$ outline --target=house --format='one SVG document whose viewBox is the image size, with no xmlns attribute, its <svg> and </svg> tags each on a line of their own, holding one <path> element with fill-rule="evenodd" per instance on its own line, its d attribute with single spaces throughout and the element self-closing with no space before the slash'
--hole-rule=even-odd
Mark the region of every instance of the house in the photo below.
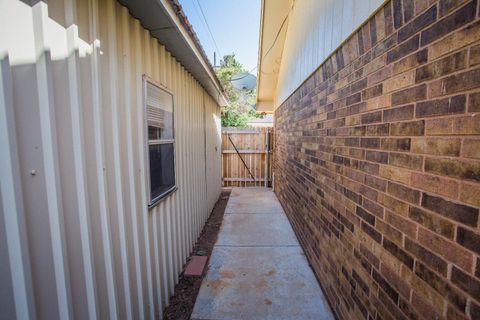
<svg viewBox="0 0 480 320">
<path fill-rule="evenodd" d="M 266 114 L 262 116 L 257 118 L 250 119 L 247 124 L 248 127 L 273 127 L 273 115 L 271 114 Z"/>
<path fill-rule="evenodd" d="M 480 22 L 478 1 L 376 0 L 262 0 L 257 96 L 257 111 L 275 113 L 274 189 L 290 220 L 337 318 L 343 319 L 478 319 L 480 315 L 480 233 L 479 226 L 480 188 Z"/>
<path fill-rule="evenodd" d="M 0 225 L 0 319 L 130 319 L 159 318 L 173 290 L 183 266 L 205 221 L 219 196 L 221 185 L 221 152 L 220 107 L 226 103 L 222 88 L 193 31 L 177 2 L 173 0 L 146 1 L 114 0 L 34 1 L 6 0 L 0 3 L 0 137 L 1 144 Z"/>
</svg>

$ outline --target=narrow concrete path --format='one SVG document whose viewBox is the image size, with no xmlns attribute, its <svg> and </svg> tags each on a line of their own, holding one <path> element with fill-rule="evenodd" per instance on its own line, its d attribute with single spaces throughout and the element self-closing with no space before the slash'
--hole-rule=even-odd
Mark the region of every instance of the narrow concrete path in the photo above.
<svg viewBox="0 0 480 320">
<path fill-rule="evenodd" d="M 209 262 L 209 270 L 203 281 L 192 315 L 192 319 L 304 319 L 334 319 L 330 309 L 282 208 L 275 195 L 270 189 L 260 188 L 234 188 L 230 196 L 220 232 Z"/>
</svg>

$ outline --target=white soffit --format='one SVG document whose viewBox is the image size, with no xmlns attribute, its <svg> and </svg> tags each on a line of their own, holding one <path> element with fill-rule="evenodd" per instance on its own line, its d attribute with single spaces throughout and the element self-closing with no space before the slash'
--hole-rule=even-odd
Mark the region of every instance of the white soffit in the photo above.
<svg viewBox="0 0 480 320">
<path fill-rule="evenodd" d="M 259 48 L 257 78 L 257 111 L 262 112 L 273 112 L 273 103 L 280 66 L 287 28 L 288 28 L 288 16 L 292 6 L 292 0 L 262 0 L 262 8 L 260 26 Z"/>
<path fill-rule="evenodd" d="M 197 39 L 193 39 L 184 25 L 186 18 L 175 6 L 174 0 L 118 0 L 121 4 L 127 7 L 131 15 L 140 20 L 143 27 L 151 32 L 152 36 L 156 38 L 192 75 L 221 106 L 228 104 L 223 94 L 223 90 L 210 64 L 204 55 Z"/>
</svg>

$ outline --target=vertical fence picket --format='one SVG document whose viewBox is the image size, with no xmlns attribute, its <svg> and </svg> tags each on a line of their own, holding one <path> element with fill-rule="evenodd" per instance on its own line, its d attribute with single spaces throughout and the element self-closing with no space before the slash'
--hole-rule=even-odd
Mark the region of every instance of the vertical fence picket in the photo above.
<svg viewBox="0 0 480 320">
<path fill-rule="evenodd" d="M 261 187 L 265 186 L 265 181 L 271 181 L 271 167 L 272 163 L 271 150 L 269 158 L 267 156 L 267 144 L 268 140 L 266 135 L 270 132 L 270 139 L 272 139 L 273 131 L 269 128 L 223 128 L 222 133 L 222 181 L 224 187 Z"/>
</svg>

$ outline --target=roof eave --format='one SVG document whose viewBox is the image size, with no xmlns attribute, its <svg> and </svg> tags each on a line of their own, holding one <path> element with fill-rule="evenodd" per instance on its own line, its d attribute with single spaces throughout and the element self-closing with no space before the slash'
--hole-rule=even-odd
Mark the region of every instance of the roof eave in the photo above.
<svg viewBox="0 0 480 320">
<path fill-rule="evenodd" d="M 117 0 L 123 5 L 128 8 L 130 14 L 140 21 L 141 25 L 151 33 L 185 68 L 201 85 L 220 106 L 224 106 L 228 104 L 221 85 L 198 40 L 180 6 L 175 0 Z"/>
<path fill-rule="evenodd" d="M 274 112 L 274 103 L 278 78 L 278 74 L 285 41 L 286 31 L 288 28 L 288 15 L 292 6 L 292 0 L 278 0 L 272 1 L 266 0 L 262 0 L 261 5 L 261 9 L 259 35 L 259 53 L 257 73 L 257 105 L 261 105 L 261 110 L 256 111 L 269 112 Z M 283 25 L 283 19 L 287 19 Z"/>
</svg>

